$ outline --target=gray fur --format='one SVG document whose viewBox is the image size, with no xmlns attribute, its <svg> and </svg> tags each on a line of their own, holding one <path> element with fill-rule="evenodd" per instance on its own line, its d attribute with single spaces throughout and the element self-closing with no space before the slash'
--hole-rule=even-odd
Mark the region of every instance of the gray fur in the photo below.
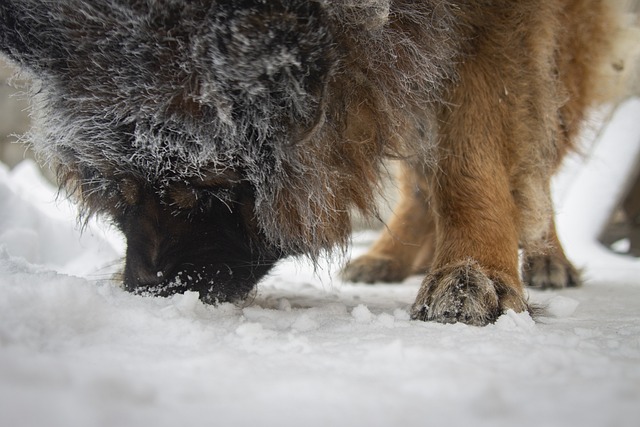
<svg viewBox="0 0 640 427">
<path fill-rule="evenodd" d="M 441 0 L 419 2 L 379 0 L 315 1 L 105 0 L 0 0 L 0 39 L 3 52 L 30 72 L 33 79 L 33 114 L 38 125 L 30 136 L 34 149 L 80 189 L 83 201 L 116 190 L 118 177 L 133 173 L 145 179 L 160 194 L 166 186 L 214 171 L 240 170 L 255 190 L 255 216 L 266 238 L 288 251 L 314 255 L 337 242 L 326 240 L 317 219 L 331 217 L 333 212 L 318 216 L 318 210 L 333 209 L 325 198 L 340 191 L 341 177 L 325 159 L 333 143 L 342 142 L 342 119 L 327 105 L 342 105 L 344 110 L 363 101 L 347 87 L 354 82 L 368 88 L 368 101 L 374 104 L 387 139 L 397 137 L 402 143 L 394 147 L 381 140 L 382 149 L 402 152 L 402 145 L 412 145 L 412 151 L 426 154 L 417 161 L 428 161 L 429 144 L 399 135 L 411 111 L 417 126 L 422 126 L 445 81 L 452 79 L 457 47 L 453 41 L 456 6 Z M 274 211 L 275 199 L 285 191 L 291 193 L 289 209 L 295 211 L 306 236 L 296 236 Z M 418 38 L 391 25 L 390 16 L 420 27 L 428 20 L 431 29 Z M 14 39 L 8 28 L 18 21 L 24 45 Z"/>
</svg>

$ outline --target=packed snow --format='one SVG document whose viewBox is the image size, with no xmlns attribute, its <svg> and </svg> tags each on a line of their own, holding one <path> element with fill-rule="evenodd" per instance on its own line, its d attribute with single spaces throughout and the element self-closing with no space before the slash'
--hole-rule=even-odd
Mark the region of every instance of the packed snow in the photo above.
<svg viewBox="0 0 640 427">
<path fill-rule="evenodd" d="M 106 224 L 90 220 L 82 233 L 73 209 L 39 174 L 33 163 L 24 162 L 12 171 L 0 167 L 0 427 L 187 426 L 522 426 L 637 426 L 640 415 L 640 260 L 615 254 L 599 245 L 596 239 L 640 156 L 640 100 L 632 100 L 620 107 L 586 158 L 574 158 L 556 181 L 559 231 L 569 254 L 583 270 L 587 281 L 582 288 L 547 292 L 529 291 L 530 301 L 547 306 L 543 317 L 535 321 L 526 313 L 507 312 L 493 326 L 477 327 L 409 321 L 408 310 L 421 282 L 418 276 L 400 284 L 358 285 L 341 283 L 337 275 L 342 259 L 331 260 L 316 269 L 303 260 L 286 260 L 260 284 L 256 296 L 244 306 L 225 304 L 216 307 L 203 305 L 194 292 L 163 299 L 126 294 L 112 277 L 119 268 L 124 247 L 120 236 Z M 376 235 L 371 231 L 354 235 L 353 253 L 361 253 Z"/>
</svg>

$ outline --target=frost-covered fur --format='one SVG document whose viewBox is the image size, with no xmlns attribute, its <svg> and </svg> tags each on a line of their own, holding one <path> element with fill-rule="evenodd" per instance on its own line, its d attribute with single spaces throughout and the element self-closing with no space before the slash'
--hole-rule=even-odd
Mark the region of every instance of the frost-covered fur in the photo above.
<svg viewBox="0 0 640 427">
<path fill-rule="evenodd" d="M 37 81 L 34 91 L 34 113 L 42 125 L 32 139 L 36 150 L 59 168 L 63 180 L 80 186 L 84 201 L 113 190 L 113 176 L 136 174 L 144 177 L 161 191 L 172 183 L 215 171 L 240 170 L 256 191 L 255 216 L 269 239 L 294 251 L 315 254 L 338 243 L 345 243 L 349 233 L 344 218 L 352 202 L 370 212 L 375 180 L 353 181 L 353 174 L 366 178 L 377 174 L 379 153 L 400 148 L 389 143 L 406 120 L 407 106 L 420 106 L 438 99 L 438 89 L 452 73 L 453 43 L 450 5 L 439 2 L 394 2 L 394 13 L 408 28 L 389 28 L 390 1 L 186 1 L 164 0 L 130 1 L 94 1 L 68 0 L 46 3 L 30 1 L 1 1 L 3 26 L 16 22 L 27 46 L 8 40 L 11 34 L 3 31 L 3 46 L 10 56 L 30 68 Z M 378 130 L 357 130 L 358 135 L 347 135 L 355 114 L 366 108 L 368 115 L 375 111 Z M 418 29 L 426 19 L 439 23 L 435 30 L 421 35 Z M 361 165 L 360 156 L 373 154 L 372 164 Z M 402 65 L 396 58 L 407 57 Z"/>
<path fill-rule="evenodd" d="M 463 1 L 459 0 L 94 0 L 0 0 L 0 49 L 32 74 L 34 114 L 40 125 L 32 136 L 34 148 L 57 167 L 61 180 L 90 212 L 107 212 L 129 235 L 128 265 L 147 265 L 145 274 L 130 273 L 130 280 L 151 279 L 167 242 L 194 237 L 206 249 L 213 239 L 242 237 L 247 264 L 265 266 L 281 256 L 303 253 L 314 257 L 349 240 L 351 208 L 375 215 L 375 196 L 385 157 L 405 159 L 404 198 L 388 233 L 346 278 L 371 281 L 405 277 L 418 266 L 434 268 L 420 295 L 439 296 L 435 304 L 445 313 L 451 301 L 459 304 L 456 266 L 466 265 L 467 287 L 496 288 L 488 278 L 501 277 L 495 307 L 523 310 L 517 255 L 519 243 L 538 257 L 540 247 L 562 252 L 553 230 L 549 179 L 565 152 L 571 149 L 586 111 L 598 98 L 594 90 L 616 27 L 606 0 Z M 224 255 L 224 242 L 198 255 L 207 282 L 215 286 L 214 270 L 205 266 L 213 254 Z M 485 324 L 495 316 L 495 311 L 469 293 L 468 303 L 493 314 L 462 321 Z M 265 272 L 248 271 L 245 286 Z M 395 268 L 380 268 L 380 260 L 390 260 Z M 163 227 L 173 229 L 171 239 L 163 238 Z"/>
</svg>

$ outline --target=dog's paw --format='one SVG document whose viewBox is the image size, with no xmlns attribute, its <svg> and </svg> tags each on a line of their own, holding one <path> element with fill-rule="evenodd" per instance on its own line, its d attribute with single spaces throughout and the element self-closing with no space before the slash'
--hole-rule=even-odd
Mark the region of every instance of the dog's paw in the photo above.
<svg viewBox="0 0 640 427">
<path fill-rule="evenodd" d="M 462 322 L 470 325 L 483 326 L 493 322 L 508 309 L 518 312 L 527 310 L 527 305 L 522 295 L 515 289 L 506 284 L 498 278 L 493 278 L 486 274 L 482 268 L 477 262 L 470 260 L 451 266 L 445 267 L 431 273 L 425 278 L 411 311 L 411 318 L 415 320 L 432 321 L 443 323 L 451 323 Z"/>
<path fill-rule="evenodd" d="M 537 255 L 528 257 L 523 264 L 523 282 L 527 285 L 533 288 L 546 289 L 558 289 L 568 287 L 574 287 L 582 285 L 579 271 L 568 261 L 562 257 L 551 255 Z"/>
<path fill-rule="evenodd" d="M 341 276 L 345 281 L 369 283 L 382 282 L 386 282 L 390 283 L 403 281 L 410 273 L 406 267 L 402 265 L 395 259 L 388 257 L 366 254 L 348 263 L 341 272 Z"/>
</svg>

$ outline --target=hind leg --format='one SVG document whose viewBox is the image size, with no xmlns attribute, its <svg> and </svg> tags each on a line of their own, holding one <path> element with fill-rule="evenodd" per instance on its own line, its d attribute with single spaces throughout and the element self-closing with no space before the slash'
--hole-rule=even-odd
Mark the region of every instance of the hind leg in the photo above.
<svg viewBox="0 0 640 427">
<path fill-rule="evenodd" d="M 525 248 L 522 270 L 523 282 L 530 287 L 543 289 L 573 287 L 581 285 L 580 273 L 572 264 L 568 259 L 565 254 L 556 232 L 555 223 L 552 218 L 548 232 L 542 245 L 542 251 L 529 251 Z"/>
<path fill-rule="evenodd" d="M 430 210 L 428 195 L 428 190 L 425 180 L 408 164 L 404 164 L 400 178 L 400 201 L 395 209 L 392 218 L 380 237 L 366 254 L 350 262 L 344 269 L 342 273 L 343 278 L 348 281 L 369 283 L 380 282 L 399 282 L 415 272 L 424 272 L 428 265 L 432 254 L 434 223 Z"/>
</svg>

